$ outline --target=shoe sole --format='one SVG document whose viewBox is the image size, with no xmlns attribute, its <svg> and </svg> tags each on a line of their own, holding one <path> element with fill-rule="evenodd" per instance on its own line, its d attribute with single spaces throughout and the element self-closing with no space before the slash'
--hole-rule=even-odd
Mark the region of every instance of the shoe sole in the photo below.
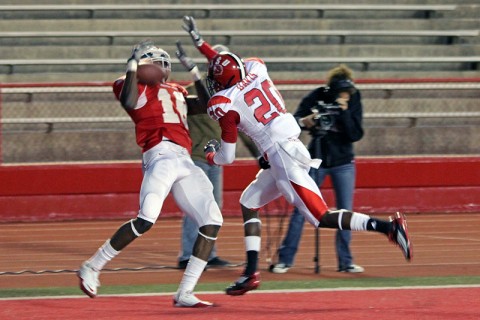
<svg viewBox="0 0 480 320">
<path fill-rule="evenodd" d="M 413 254 L 412 245 L 408 235 L 408 229 L 406 221 L 406 217 L 404 215 L 397 212 L 395 216 L 395 220 L 399 226 L 400 226 L 403 231 L 402 233 L 397 232 L 396 242 L 399 247 L 401 248 L 406 260 L 409 262 L 411 261 Z M 403 223 L 399 223 L 400 220 Z"/>
<path fill-rule="evenodd" d="M 260 281 L 255 281 L 257 282 L 253 282 L 249 287 L 240 289 L 238 290 L 226 290 L 226 294 L 232 296 L 239 296 L 245 294 L 246 292 L 254 290 L 258 288 L 260 284 Z"/>
<path fill-rule="evenodd" d="M 94 298 L 98 295 L 94 294 L 87 289 L 86 288 L 83 284 L 83 279 L 79 276 L 81 275 L 77 275 L 79 279 L 80 285 L 79 283 L 80 288 L 85 294 L 91 298 Z"/>
<path fill-rule="evenodd" d="M 190 306 L 180 304 L 175 300 L 173 300 L 173 305 L 174 307 L 185 308 L 207 308 L 216 306 L 212 303 L 208 302 L 202 302 L 204 301 L 199 302 L 194 305 Z"/>
<path fill-rule="evenodd" d="M 274 268 L 270 271 L 273 273 L 278 274 L 282 274 L 287 273 L 290 268 L 284 268 L 280 269 Z"/>
<path fill-rule="evenodd" d="M 338 270 L 338 272 L 345 273 L 362 273 L 365 271 L 363 270 L 348 269 L 346 270 Z"/>
</svg>

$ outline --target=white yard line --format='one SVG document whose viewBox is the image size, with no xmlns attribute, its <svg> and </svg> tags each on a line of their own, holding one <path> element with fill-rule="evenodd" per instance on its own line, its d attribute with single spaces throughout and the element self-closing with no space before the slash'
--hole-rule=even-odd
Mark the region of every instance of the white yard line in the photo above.
<svg viewBox="0 0 480 320">
<path fill-rule="evenodd" d="M 293 293 L 316 292 L 326 292 L 349 291 L 370 291 L 375 290 L 379 291 L 383 290 L 387 291 L 392 290 L 425 290 L 440 289 L 438 290 L 447 289 L 470 288 L 480 288 L 480 284 L 476 284 L 472 285 L 459 285 L 417 286 L 382 287 L 353 287 L 331 288 L 305 289 L 293 289 L 271 290 L 258 290 L 249 292 L 249 294 L 276 294 Z M 70 295 L 66 296 L 53 296 L 31 297 L 0 298 L 0 301 L 19 300 L 30 300 L 53 299 L 89 299 L 84 295 Z M 104 294 L 97 296 L 101 298 L 116 297 L 140 297 L 163 296 L 173 296 L 175 292 L 165 292 L 163 293 L 147 293 L 125 294 Z M 224 291 L 199 291 L 194 294 L 224 294 Z"/>
</svg>

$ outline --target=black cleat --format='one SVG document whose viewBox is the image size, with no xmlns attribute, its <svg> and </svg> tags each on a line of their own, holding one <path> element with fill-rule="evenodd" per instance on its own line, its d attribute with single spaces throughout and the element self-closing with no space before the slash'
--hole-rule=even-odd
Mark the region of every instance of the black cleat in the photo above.
<svg viewBox="0 0 480 320">
<path fill-rule="evenodd" d="M 257 272 L 252 275 L 248 276 L 243 275 L 235 282 L 230 286 L 225 289 L 226 294 L 228 295 L 235 296 L 242 295 L 249 291 L 254 290 L 258 288 L 260 284 L 260 276 L 259 272 Z"/>
<path fill-rule="evenodd" d="M 400 247 L 407 261 L 411 260 L 413 256 L 413 250 L 411 242 L 408 233 L 408 229 L 405 215 L 398 212 L 391 218 L 393 225 L 393 230 L 388 236 L 391 241 Z"/>
</svg>

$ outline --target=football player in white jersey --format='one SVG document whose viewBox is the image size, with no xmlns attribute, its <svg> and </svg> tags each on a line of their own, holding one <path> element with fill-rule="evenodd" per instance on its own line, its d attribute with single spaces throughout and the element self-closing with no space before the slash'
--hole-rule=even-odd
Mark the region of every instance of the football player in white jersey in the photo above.
<svg viewBox="0 0 480 320">
<path fill-rule="evenodd" d="M 281 196 L 297 208 L 314 227 L 331 228 L 345 230 L 365 230 L 383 233 L 395 244 L 400 247 L 405 257 L 409 262 L 413 253 L 405 216 L 397 212 L 390 221 L 376 219 L 365 214 L 344 210 L 330 210 L 324 201 L 316 183 L 308 174 L 310 167 L 318 168 L 320 160 L 311 158 L 307 149 L 299 139 L 300 127 L 293 115 L 287 112 L 282 97 L 269 77 L 265 63 L 257 58 L 242 59 L 231 52 L 214 53 L 210 45 L 203 40 L 192 17 L 184 17 L 184 29 L 189 32 L 197 48 L 210 59 L 207 78 L 207 86 L 212 96 L 208 104 L 208 113 L 213 119 L 218 121 L 222 129 L 221 142 L 211 140 L 205 147 L 206 157 L 210 164 L 223 165 L 234 162 L 238 130 L 242 131 L 254 141 L 263 155 L 265 169 L 261 169 L 254 180 L 242 193 L 240 203 L 243 216 L 247 265 L 240 278 L 225 290 L 228 295 L 241 295 L 259 286 L 258 257 L 261 246 L 261 221 L 257 210 Z"/>
</svg>

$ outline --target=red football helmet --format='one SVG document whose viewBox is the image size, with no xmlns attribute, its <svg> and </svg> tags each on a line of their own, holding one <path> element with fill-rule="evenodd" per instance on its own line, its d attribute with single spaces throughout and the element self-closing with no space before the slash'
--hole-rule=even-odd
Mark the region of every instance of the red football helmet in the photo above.
<svg viewBox="0 0 480 320">
<path fill-rule="evenodd" d="M 245 65 L 242 59 L 233 53 L 224 51 L 219 53 L 210 61 L 208 69 L 207 82 L 208 89 L 212 95 L 219 91 L 229 88 L 233 86 L 245 78 L 246 74 L 247 74 Z"/>
</svg>

